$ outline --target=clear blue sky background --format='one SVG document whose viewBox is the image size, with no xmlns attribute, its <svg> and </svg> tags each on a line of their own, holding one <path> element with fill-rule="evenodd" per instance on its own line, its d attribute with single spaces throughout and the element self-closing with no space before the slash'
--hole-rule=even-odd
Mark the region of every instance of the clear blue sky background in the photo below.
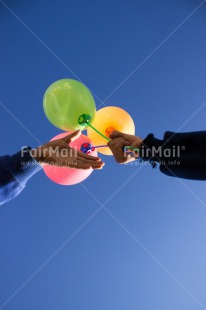
<svg viewBox="0 0 206 310">
<path fill-rule="evenodd" d="M 152 310 L 179 310 L 206 309 L 206 183 L 167 177 L 149 166 L 141 167 L 137 165 L 124 166 L 116 164 L 112 157 L 102 156 L 106 163 L 104 170 L 95 172 L 81 185 L 66 187 L 55 185 L 41 171 L 32 179 L 19 197 L 0 208 L 0 304 L 4 310 L 58 310 L 79 309 L 112 310 Z M 119 106 L 131 113 L 136 125 L 136 134 L 144 138 L 150 132 L 161 138 L 166 130 L 186 132 L 205 129 L 206 109 L 203 105 L 206 101 L 206 3 L 186 20 L 202 1 L 195 0 L 122 0 L 118 1 L 48 0 L 23 1 L 5 0 L 8 9 L 0 0 L 0 103 L 1 155 L 12 154 L 19 150 L 22 145 L 39 146 L 35 138 L 43 143 L 61 132 L 47 121 L 42 109 L 42 97 L 48 85 L 61 78 L 77 78 L 75 74 L 102 100 L 109 97 L 104 104 Z M 97 107 L 102 103 L 95 98 Z M 103 204 L 106 209 L 98 210 Z M 134 73 L 123 83 L 130 73 Z M 122 83 L 121 87 L 114 91 Z"/>
</svg>

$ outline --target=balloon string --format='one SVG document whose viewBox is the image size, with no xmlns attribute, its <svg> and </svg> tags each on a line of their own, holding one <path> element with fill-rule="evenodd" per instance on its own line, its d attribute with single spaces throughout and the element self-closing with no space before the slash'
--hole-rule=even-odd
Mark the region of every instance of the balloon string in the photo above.
<svg viewBox="0 0 206 310">
<path fill-rule="evenodd" d="M 89 123 L 86 124 L 90 127 L 96 132 L 108 141 L 110 141 L 110 139 L 100 132 L 94 127 Z"/>
<path fill-rule="evenodd" d="M 130 147 L 131 151 L 127 150 L 126 151 L 127 154 L 132 156 L 132 157 L 136 158 L 136 157 L 132 151 L 132 150 L 136 149 L 134 150 L 138 150 L 139 153 L 139 149 L 138 148 L 134 148 Z M 106 145 L 101 145 L 97 146 L 93 146 L 93 149 L 98 148 L 109 147 Z"/>
<path fill-rule="evenodd" d="M 97 146 L 93 146 L 93 148 L 98 148 L 109 147 L 106 145 L 101 145 Z M 139 148 L 127 147 L 128 151 L 129 149 L 132 150 L 138 150 L 139 153 Z"/>
<path fill-rule="evenodd" d="M 98 148 L 109 147 L 106 145 L 101 145 L 97 146 L 93 146 L 93 148 Z"/>
</svg>

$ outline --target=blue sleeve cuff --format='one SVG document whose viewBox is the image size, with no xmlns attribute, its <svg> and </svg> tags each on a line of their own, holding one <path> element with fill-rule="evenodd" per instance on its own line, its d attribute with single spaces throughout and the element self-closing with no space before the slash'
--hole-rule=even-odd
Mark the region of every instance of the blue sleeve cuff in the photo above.
<svg viewBox="0 0 206 310">
<path fill-rule="evenodd" d="M 31 148 L 27 147 L 23 147 L 20 152 L 17 153 L 12 156 L 7 157 L 6 166 L 7 168 L 10 172 L 19 182 L 20 183 L 25 185 L 30 178 L 35 174 L 42 169 L 42 167 L 30 154 L 30 152 Z"/>
</svg>

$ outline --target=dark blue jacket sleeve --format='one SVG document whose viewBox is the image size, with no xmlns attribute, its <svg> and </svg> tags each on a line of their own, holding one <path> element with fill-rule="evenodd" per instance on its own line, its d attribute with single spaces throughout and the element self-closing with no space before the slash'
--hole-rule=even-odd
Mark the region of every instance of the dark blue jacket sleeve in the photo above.
<svg viewBox="0 0 206 310">
<path fill-rule="evenodd" d="M 29 151 L 29 148 L 24 148 L 23 150 L 17 153 L 12 156 L 6 156 L 0 157 L 0 205 L 12 199 L 18 195 L 24 188 L 28 180 L 36 173 L 43 168 L 37 163 L 37 161 L 32 158 Z"/>
<path fill-rule="evenodd" d="M 191 132 L 185 133 L 176 133 L 167 131 L 164 135 L 163 140 L 156 139 L 153 134 L 149 134 L 143 142 L 140 148 L 140 156 L 143 160 L 150 161 L 154 167 L 156 163 L 160 163 L 160 171 L 165 174 L 169 176 L 177 177 L 181 178 L 197 180 L 206 180 L 206 131 Z"/>
</svg>

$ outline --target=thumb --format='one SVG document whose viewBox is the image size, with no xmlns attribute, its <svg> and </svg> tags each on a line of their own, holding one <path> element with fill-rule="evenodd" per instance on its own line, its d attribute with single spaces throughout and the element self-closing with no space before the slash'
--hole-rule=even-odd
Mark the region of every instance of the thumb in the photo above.
<svg viewBox="0 0 206 310">
<path fill-rule="evenodd" d="M 120 137 L 120 132 L 116 130 L 115 130 L 110 134 L 109 138 L 111 139 L 115 139 L 119 137 Z"/>
<path fill-rule="evenodd" d="M 126 136 L 126 134 L 116 130 L 112 132 L 109 137 L 111 138 L 109 139 L 113 139 L 112 140 L 120 137 L 126 139 L 127 134 Z"/>
<path fill-rule="evenodd" d="M 78 138 L 79 138 L 80 134 L 81 136 L 81 131 L 79 130 L 77 130 L 73 132 L 64 138 L 64 141 L 69 144 L 71 142 L 72 142 Z"/>
</svg>

